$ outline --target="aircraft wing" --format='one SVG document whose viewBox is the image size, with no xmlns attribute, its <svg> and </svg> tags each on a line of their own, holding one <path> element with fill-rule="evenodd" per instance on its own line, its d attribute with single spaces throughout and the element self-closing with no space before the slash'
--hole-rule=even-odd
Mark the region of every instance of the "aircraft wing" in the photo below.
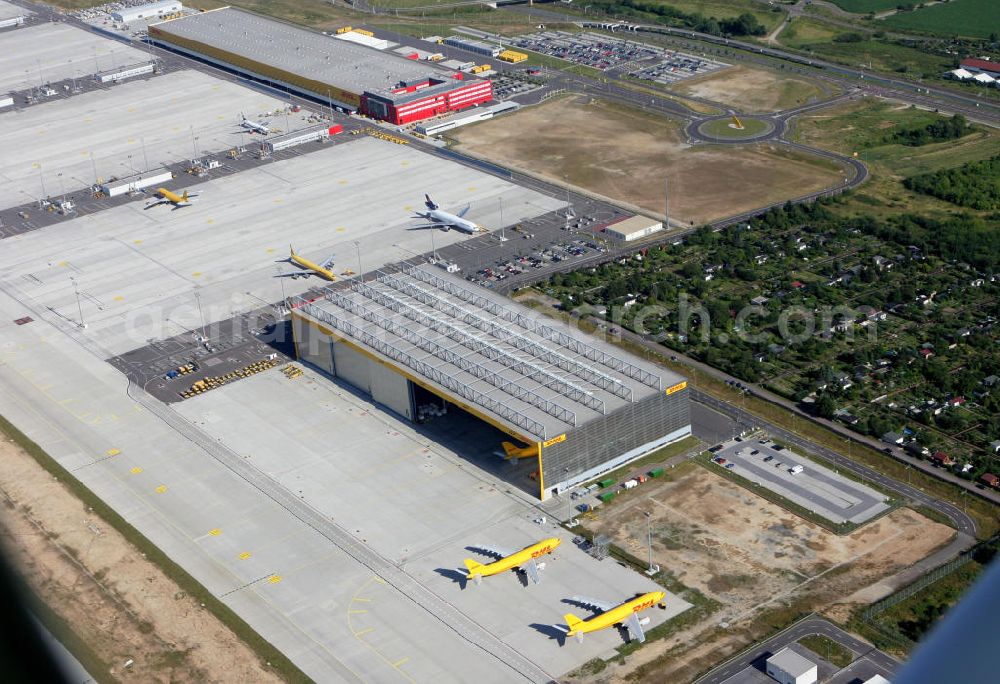
<svg viewBox="0 0 1000 684">
<path fill-rule="evenodd" d="M 534 557 L 523 566 L 525 572 L 534 584 L 540 583 L 541 577 L 540 578 L 539 568 Z"/>
<path fill-rule="evenodd" d="M 413 226 L 406 229 L 409 230 L 418 230 L 435 228 L 439 229 L 442 228 L 442 224 L 426 224 L 424 225 Z"/>
<path fill-rule="evenodd" d="M 468 205 L 457 214 L 457 216 L 461 218 L 465 216 L 466 213 L 470 210 L 471 206 L 471 205 L 472 204 Z"/>
<path fill-rule="evenodd" d="M 493 556 L 499 559 L 512 555 L 517 552 L 508 548 L 479 544 L 475 544 L 468 547 L 468 549 L 475 550 L 487 555 Z"/>
<path fill-rule="evenodd" d="M 569 599 L 570 602 L 603 612 L 606 612 L 618 606 L 617 604 L 582 596 L 574 596 Z"/>
<path fill-rule="evenodd" d="M 630 617 L 625 621 L 624 625 L 630 633 L 632 638 L 642 644 L 645 640 L 645 636 L 638 613 L 632 613 Z"/>
<path fill-rule="evenodd" d="M 148 201 L 144 208 L 144 209 L 148 209 L 168 202 L 169 201 L 165 199 L 161 198 L 153 201 Z"/>
</svg>

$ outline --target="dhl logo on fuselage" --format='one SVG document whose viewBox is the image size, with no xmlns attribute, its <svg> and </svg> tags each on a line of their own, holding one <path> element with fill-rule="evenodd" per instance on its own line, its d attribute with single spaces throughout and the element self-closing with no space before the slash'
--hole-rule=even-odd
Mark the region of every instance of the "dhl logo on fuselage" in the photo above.
<svg viewBox="0 0 1000 684">
<path fill-rule="evenodd" d="M 537 558 L 554 550 L 554 547 L 551 545 L 547 545 L 544 547 L 531 552 L 531 558 Z"/>
<path fill-rule="evenodd" d="M 633 612 L 640 612 L 644 610 L 652 607 L 657 602 L 652 599 L 633 606 Z"/>
</svg>

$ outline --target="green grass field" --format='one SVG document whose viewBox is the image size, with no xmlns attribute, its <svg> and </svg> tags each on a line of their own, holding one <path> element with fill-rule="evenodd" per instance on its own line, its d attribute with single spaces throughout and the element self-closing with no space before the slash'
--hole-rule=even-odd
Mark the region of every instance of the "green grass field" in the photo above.
<svg viewBox="0 0 1000 684">
<path fill-rule="evenodd" d="M 915 108 L 896 105 L 879 100 L 865 99 L 796 120 L 793 132 L 794 140 L 847 155 L 856 153 L 871 171 L 870 181 L 838 204 L 836 209 L 851 215 L 858 214 L 885 216 L 915 211 L 926 216 L 944 217 L 953 213 L 954 207 L 945 202 L 906 190 L 900 182 L 904 176 L 958 166 L 970 161 L 976 161 L 1000 154 L 1000 136 L 990 129 L 984 129 L 957 140 L 914 147 L 883 143 L 885 136 L 895 129 L 926 126 L 941 115 Z"/>
<path fill-rule="evenodd" d="M 816 634 L 802 638 L 797 642 L 810 650 L 814 653 L 840 668 L 846 667 L 854 660 L 850 651 L 828 637 Z"/>
<path fill-rule="evenodd" d="M 841 31 L 838 29 L 814 20 L 800 17 L 793 20 L 778 37 L 779 42 L 788 47 L 800 49 L 807 49 L 812 45 L 831 42 Z"/>
<path fill-rule="evenodd" d="M 832 3 L 849 12 L 863 14 L 874 11 L 875 12 L 893 9 L 902 2 L 900 0 L 830 0 Z"/>
<path fill-rule="evenodd" d="M 853 67 L 870 67 L 875 70 L 887 73 L 901 73 L 910 78 L 923 76 L 937 79 L 941 74 L 955 66 L 954 60 L 944 56 L 934 55 L 918 49 L 873 39 L 850 43 L 827 42 L 810 44 L 801 48 L 816 56 Z"/>
<path fill-rule="evenodd" d="M 987 38 L 992 34 L 1000 33 L 1000 2 L 996 0 L 952 0 L 952 2 L 928 6 L 914 11 L 897 13 L 883 20 L 885 27 L 905 31 L 917 31 L 946 36 L 959 36 Z"/>
</svg>

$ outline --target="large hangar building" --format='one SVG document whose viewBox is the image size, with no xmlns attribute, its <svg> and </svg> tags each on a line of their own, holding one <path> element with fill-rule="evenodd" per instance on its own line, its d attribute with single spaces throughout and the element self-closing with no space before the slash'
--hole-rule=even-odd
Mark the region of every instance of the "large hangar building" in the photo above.
<svg viewBox="0 0 1000 684">
<path fill-rule="evenodd" d="M 426 264 L 379 271 L 363 281 L 349 281 L 328 287 L 322 297 L 294 302 L 292 327 L 298 358 L 353 386 L 410 421 L 428 400 L 449 402 L 525 444 L 523 451 L 538 461 L 539 496 L 542 500 L 690 434 L 689 392 L 683 377 L 626 353 L 602 341 L 536 314 L 531 310 Z"/>
<path fill-rule="evenodd" d="M 225 7 L 154 24 L 149 27 L 149 39 L 156 44 L 229 69 L 261 82 L 351 111 L 356 111 L 397 124 L 409 123 L 490 101 L 493 97 L 492 82 L 442 68 L 430 62 L 418 61 L 230 7 Z"/>
</svg>

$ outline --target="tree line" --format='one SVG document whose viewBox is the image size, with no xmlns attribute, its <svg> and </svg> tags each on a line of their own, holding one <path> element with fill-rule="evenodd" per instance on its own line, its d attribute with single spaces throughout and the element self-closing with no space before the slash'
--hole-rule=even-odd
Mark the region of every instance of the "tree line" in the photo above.
<svg viewBox="0 0 1000 684">
<path fill-rule="evenodd" d="M 678 26 L 713 35 L 748 36 L 764 36 L 767 32 L 766 27 L 752 14 L 748 12 L 735 17 L 719 19 L 714 17 L 708 17 L 696 12 L 686 12 L 670 5 L 640 0 L 598 0 L 588 3 L 594 8 L 612 16 L 629 16 L 652 15 L 662 23 Z"/>
<path fill-rule="evenodd" d="M 962 207 L 986 211 L 1000 209 L 1000 154 L 986 160 L 967 163 L 959 167 L 922 174 L 907 178 L 902 182 L 907 189 L 947 201 Z"/>
<path fill-rule="evenodd" d="M 901 144 L 907 146 L 919 146 L 939 142 L 958 139 L 972 132 L 973 128 L 961 114 L 957 114 L 949 119 L 945 118 L 938 119 L 924 126 L 920 126 L 896 129 L 885 135 L 884 142 L 889 143 Z"/>
</svg>

